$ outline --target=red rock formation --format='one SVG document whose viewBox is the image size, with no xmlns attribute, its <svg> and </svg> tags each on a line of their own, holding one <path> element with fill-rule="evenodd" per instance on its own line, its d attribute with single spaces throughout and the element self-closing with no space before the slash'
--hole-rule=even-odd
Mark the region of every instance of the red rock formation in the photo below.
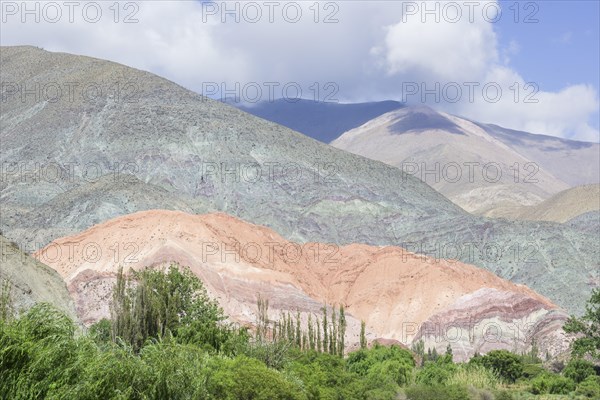
<svg viewBox="0 0 600 400">
<path fill-rule="evenodd" d="M 341 247 L 319 243 L 298 244 L 287 241 L 270 229 L 248 223 L 225 214 L 192 215 L 180 212 L 159 210 L 136 213 L 99 224 L 79 234 L 57 240 L 35 254 L 38 259 L 54 268 L 64 277 L 75 300 L 80 318 L 88 324 L 108 315 L 111 288 L 119 266 L 136 269 L 175 262 L 188 267 L 202 279 L 209 292 L 219 301 L 227 314 L 241 323 L 255 322 L 256 295 L 269 299 L 273 319 L 282 310 L 301 311 L 306 319 L 306 313 L 319 313 L 323 303 L 345 305 L 348 313 L 348 346 L 357 345 L 361 319 L 366 321 L 369 337 L 396 340 L 409 346 L 414 339 L 423 339 L 445 349 L 447 341 L 439 341 L 439 337 L 428 333 L 426 326 L 453 323 L 463 328 L 469 323 L 494 321 L 506 332 L 509 324 L 531 322 L 557 329 L 566 315 L 548 300 L 528 288 L 499 278 L 488 271 L 458 262 L 439 260 L 409 252 L 399 247 L 380 247 L 356 244 Z M 479 330 L 474 330 L 475 339 L 469 339 L 468 335 L 456 342 L 458 358 L 466 358 L 475 350 L 484 351 L 494 347 Z M 530 345 L 522 334 L 513 347 L 519 351 Z M 500 341 L 505 344 L 516 339 L 508 334 Z M 547 337 L 550 333 L 548 329 L 541 329 Z"/>
</svg>

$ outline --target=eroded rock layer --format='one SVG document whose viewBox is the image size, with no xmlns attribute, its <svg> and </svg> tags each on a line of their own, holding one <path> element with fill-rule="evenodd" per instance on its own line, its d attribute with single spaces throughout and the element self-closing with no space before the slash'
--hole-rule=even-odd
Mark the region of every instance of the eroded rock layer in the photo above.
<svg viewBox="0 0 600 400">
<path fill-rule="evenodd" d="M 256 321 L 256 301 L 258 295 L 269 300 L 273 319 L 282 311 L 302 311 L 304 320 L 308 313 L 319 314 L 323 304 L 342 304 L 347 308 L 349 322 L 347 343 L 351 347 L 357 344 L 361 320 L 366 321 L 370 338 L 397 340 L 406 345 L 422 338 L 428 342 L 448 343 L 457 348 L 457 358 L 466 358 L 476 351 L 484 351 L 496 347 L 484 330 L 475 328 L 472 335 L 453 340 L 429 333 L 427 326 L 457 324 L 461 327 L 474 323 L 494 326 L 502 332 L 499 348 L 509 342 L 517 351 L 526 350 L 534 337 L 537 343 L 552 352 L 565 350 L 552 337 L 566 317 L 565 313 L 547 299 L 528 288 L 499 278 L 488 271 L 456 261 L 440 260 L 412 253 L 400 247 L 381 247 L 358 244 L 343 246 L 320 243 L 297 244 L 286 240 L 270 229 L 243 221 L 222 213 L 195 215 L 172 211 L 156 210 L 126 215 L 95 226 L 79 234 L 56 240 L 35 254 L 37 258 L 56 269 L 66 281 L 82 320 L 88 324 L 108 315 L 111 288 L 119 267 L 137 269 L 152 266 L 162 266 L 175 262 L 188 267 L 202 279 L 210 294 L 218 300 L 226 313 L 239 322 L 251 324 Z M 509 326 L 537 326 L 526 331 L 530 336 L 509 334 Z"/>
</svg>

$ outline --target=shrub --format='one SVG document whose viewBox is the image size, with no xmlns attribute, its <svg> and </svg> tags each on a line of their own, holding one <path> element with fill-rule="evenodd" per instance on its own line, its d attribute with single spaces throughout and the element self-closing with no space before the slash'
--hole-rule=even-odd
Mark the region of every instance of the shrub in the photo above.
<svg viewBox="0 0 600 400">
<path fill-rule="evenodd" d="M 493 400 L 514 400 L 514 398 L 512 394 L 509 391 L 503 390 L 495 393 L 495 399 Z"/>
<path fill-rule="evenodd" d="M 348 370 L 361 376 L 367 376 L 377 374 L 383 375 L 391 379 L 392 381 L 401 386 L 408 384 L 415 362 L 410 352 L 397 346 L 393 346 L 387 347 L 376 344 L 372 349 L 363 349 L 349 354 L 346 363 Z"/>
<path fill-rule="evenodd" d="M 517 355 L 505 350 L 494 350 L 483 356 L 479 357 L 475 357 L 470 360 L 470 364 L 480 364 L 489 369 L 496 371 L 501 378 L 510 382 L 514 382 L 523 374 L 523 360 Z"/>
<path fill-rule="evenodd" d="M 460 364 L 447 380 L 447 384 L 454 384 L 458 385 L 471 386 L 482 389 L 495 389 L 499 384 L 500 380 L 495 372 L 484 367 L 484 366 L 476 364 L 468 365 L 470 364 Z"/>
<path fill-rule="evenodd" d="M 587 377 L 595 375 L 594 365 L 590 362 L 583 359 L 579 359 L 575 358 L 570 361 L 561 373 L 565 376 L 573 380 L 575 383 L 579 383 L 585 380 Z"/>
<path fill-rule="evenodd" d="M 572 379 L 553 374 L 544 374 L 537 377 L 531 381 L 530 392 L 534 394 L 567 394 L 575 389 L 575 384 Z"/>
<path fill-rule="evenodd" d="M 445 385 L 457 370 L 457 366 L 452 363 L 440 361 L 444 359 L 442 358 L 435 362 L 426 362 L 424 366 L 417 372 L 416 379 L 416 383 L 423 385 Z"/>
<path fill-rule="evenodd" d="M 226 400 L 243 399 L 270 400 L 290 400 L 306 398 L 300 387 L 285 379 L 284 375 L 277 371 L 269 368 L 257 360 L 241 356 L 232 360 L 222 359 L 216 366 L 216 371 L 208 379 L 208 391 L 215 398 Z"/>
<path fill-rule="evenodd" d="M 464 386 L 457 385 L 439 386 L 429 386 L 420 385 L 416 386 L 412 386 L 406 389 L 405 392 L 408 400 L 438 400 L 442 399 L 447 400 L 462 400 L 469 399 L 469 394 L 467 388 Z"/>
<path fill-rule="evenodd" d="M 587 398 L 598 399 L 600 398 L 600 377 L 596 376 L 589 376 L 579 384 L 576 390 L 576 393 Z"/>
<path fill-rule="evenodd" d="M 542 365 L 538 364 L 525 364 L 523 367 L 522 377 L 528 380 L 530 380 L 542 374 L 548 372 L 544 369 Z"/>
</svg>

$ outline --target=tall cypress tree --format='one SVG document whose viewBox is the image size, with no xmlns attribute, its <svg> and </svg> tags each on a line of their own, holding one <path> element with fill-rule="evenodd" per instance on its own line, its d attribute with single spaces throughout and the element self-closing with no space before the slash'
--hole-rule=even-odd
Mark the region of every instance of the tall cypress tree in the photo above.
<svg viewBox="0 0 600 400">
<path fill-rule="evenodd" d="M 317 317 L 316 319 L 316 342 L 317 352 L 321 353 L 322 349 L 321 332 L 319 319 Z"/>
<path fill-rule="evenodd" d="M 313 324 L 312 319 L 312 313 L 308 315 L 308 323 L 307 321 L 308 327 L 308 333 L 309 349 L 311 350 L 315 350 L 315 337 Z"/>
<path fill-rule="evenodd" d="M 328 337 L 328 329 L 327 310 L 327 306 L 325 303 L 325 305 L 322 310 L 323 310 L 323 324 L 322 322 L 323 328 L 323 352 L 327 352 L 329 344 Z"/>
<path fill-rule="evenodd" d="M 329 350 L 330 354 L 335 355 L 337 350 L 337 345 L 336 347 L 337 339 L 337 326 L 336 311 L 335 307 L 332 307 L 332 327 L 330 337 L 330 341 Z"/>
<path fill-rule="evenodd" d="M 301 324 L 301 320 L 300 311 L 297 311 L 296 318 L 296 334 L 295 332 L 296 340 L 296 345 L 300 348 L 302 348 L 302 337 Z"/>
<path fill-rule="evenodd" d="M 345 313 L 343 305 L 340 305 L 338 331 L 339 338 L 338 339 L 338 354 L 343 357 L 345 348 L 345 340 L 346 324 Z"/>
<path fill-rule="evenodd" d="M 360 340 L 360 345 L 361 349 L 366 349 L 367 345 L 366 334 L 366 325 L 364 320 L 361 320 Z"/>
</svg>

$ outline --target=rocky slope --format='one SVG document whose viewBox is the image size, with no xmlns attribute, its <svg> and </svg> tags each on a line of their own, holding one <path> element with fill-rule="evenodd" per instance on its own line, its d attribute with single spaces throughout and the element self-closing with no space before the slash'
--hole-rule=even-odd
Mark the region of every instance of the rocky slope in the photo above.
<svg viewBox="0 0 600 400">
<path fill-rule="evenodd" d="M 497 208 L 486 215 L 493 217 L 501 217 L 515 219 L 542 221 L 550 221 L 563 223 L 585 213 L 596 211 L 600 211 L 600 184 L 579 186 L 560 192 L 539 204 L 533 206 Z"/>
<path fill-rule="evenodd" d="M 544 222 L 514 222 L 482 218 L 468 214 L 419 179 L 386 164 L 341 151 L 283 127 L 203 97 L 155 75 L 102 60 L 66 54 L 48 52 L 30 47 L 1 47 L 0 79 L 5 83 L 0 117 L 2 150 L 0 160 L 3 169 L 0 184 L 0 227 L 7 237 L 28 248 L 38 248 L 59 237 L 74 234 L 103 221 L 129 213 L 156 208 L 201 213 L 220 211 L 272 228 L 289 240 L 343 244 L 402 245 L 413 252 L 430 253 L 442 258 L 455 258 L 487 269 L 503 278 L 527 285 L 571 311 L 580 311 L 597 281 L 599 252 L 595 238 L 575 225 L 566 226 Z"/>
<path fill-rule="evenodd" d="M 533 143 L 498 127 L 493 128 L 451 115 L 437 112 L 425 106 L 403 108 L 387 113 L 355 129 L 348 131 L 332 142 L 333 146 L 402 168 L 425 181 L 467 211 L 482 214 L 499 207 L 532 206 L 568 187 L 573 179 L 592 179 L 592 183 L 598 181 L 598 176 L 589 176 L 590 164 L 597 165 L 600 149 L 596 144 L 564 141 L 571 145 L 582 144 L 582 149 L 570 147 L 553 147 L 544 143 Z M 555 173 L 558 169 L 549 166 L 561 163 L 562 173 L 559 179 Z M 522 152 L 528 145 L 539 150 Z M 549 162 L 549 152 L 554 158 L 554 164 Z"/>
<path fill-rule="evenodd" d="M 596 167 L 600 164 L 600 144 L 596 143 L 569 140 L 557 137 L 530 133 L 503 128 L 492 124 L 475 123 L 489 134 L 517 152 L 538 165 L 539 167 L 571 186 L 600 183 L 600 169 Z"/>
<path fill-rule="evenodd" d="M 553 353 L 564 351 L 566 343 L 558 331 L 567 315 L 548 300 L 527 288 L 501 279 L 489 272 L 460 262 L 451 262 L 414 254 L 399 247 L 378 247 L 355 244 L 341 247 L 318 243 L 296 244 L 286 240 L 270 229 L 248 223 L 224 214 L 191 215 L 180 212 L 155 210 L 132 214 L 105 222 L 74 236 L 58 239 L 34 255 L 54 267 L 66 281 L 77 305 L 77 311 L 84 322 L 90 323 L 108 315 L 108 302 L 115 274 L 120 266 L 137 269 L 149 266 L 164 266 L 173 261 L 188 267 L 202 279 L 212 296 L 218 299 L 227 314 L 242 323 L 254 323 L 258 294 L 270 301 L 271 317 L 276 319 L 280 311 L 287 311 L 318 314 L 323 304 L 345 304 L 349 317 L 348 340 L 349 347 L 358 343 L 361 318 L 366 321 L 371 337 L 397 340 L 407 345 L 422 337 L 426 324 L 442 322 L 442 327 L 450 329 L 451 324 L 462 324 L 465 320 L 479 327 L 470 338 L 467 331 L 450 340 L 459 358 L 467 358 L 476 350 L 513 346 L 520 350 L 526 349 L 534 338 Z M 502 342 L 497 346 L 485 337 L 485 326 L 499 330 Z M 443 334 L 426 336 L 428 342 L 437 340 L 447 344 Z"/>
<path fill-rule="evenodd" d="M 64 282 L 55 270 L 43 264 L 19 249 L 16 245 L 0 234 L 0 247 L 1 251 L 0 268 L 0 286 L 8 281 L 13 311 L 19 314 L 27 310 L 37 303 L 46 302 L 53 305 L 75 319 L 76 315 L 73 301 Z"/>
</svg>

